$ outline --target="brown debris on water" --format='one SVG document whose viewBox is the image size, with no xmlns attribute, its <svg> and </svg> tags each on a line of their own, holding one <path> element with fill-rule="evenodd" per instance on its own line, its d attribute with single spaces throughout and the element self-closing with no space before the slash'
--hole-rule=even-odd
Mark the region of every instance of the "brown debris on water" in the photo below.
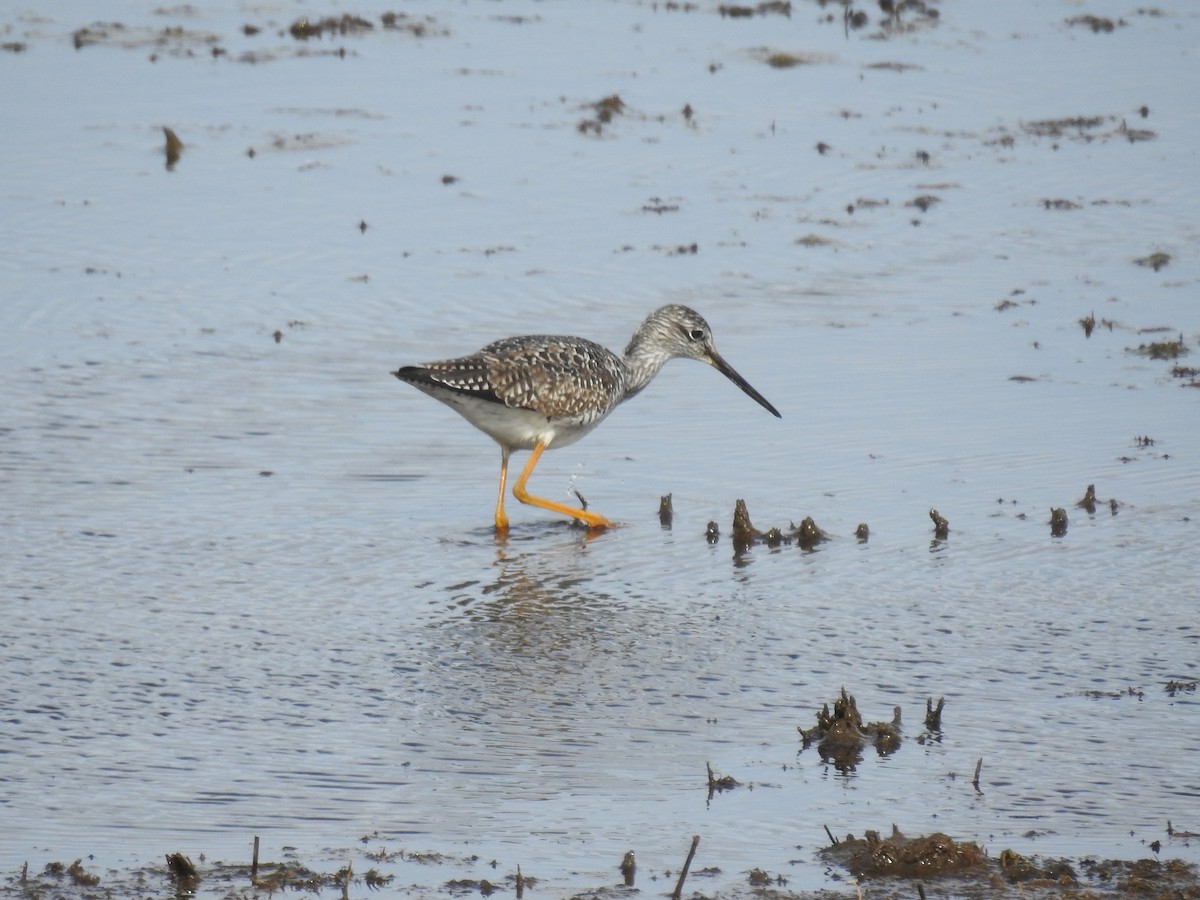
<svg viewBox="0 0 1200 900">
<path fill-rule="evenodd" d="M 823 761 L 830 763 L 841 773 L 854 771 L 862 760 L 864 748 L 869 744 L 874 745 L 879 756 L 889 756 L 901 745 L 901 708 L 894 706 L 892 722 L 863 723 L 854 698 L 843 687 L 839 697 L 835 699 L 832 712 L 826 703 L 816 715 L 816 727 L 807 729 L 797 726 L 803 742 L 802 750 L 817 742 L 817 751 Z"/>
<path fill-rule="evenodd" d="M 635 883 L 636 869 L 636 861 L 634 851 L 631 849 L 625 853 L 619 868 L 621 872 L 625 887 L 633 887 Z"/>
<path fill-rule="evenodd" d="M 818 526 L 810 515 L 805 517 L 798 526 L 792 523 L 790 528 L 785 530 L 777 526 L 772 527 L 764 531 L 755 528 L 750 519 L 744 500 L 738 499 L 735 504 L 732 527 L 735 548 L 738 553 L 744 552 L 756 543 L 761 543 L 772 549 L 789 544 L 794 543 L 803 550 L 811 550 L 821 543 L 830 539 L 829 535 Z M 712 531 L 712 523 L 710 523 L 710 535 Z"/>
<path fill-rule="evenodd" d="M 1023 124 L 1024 131 L 1031 135 L 1041 137 L 1058 137 L 1084 134 L 1100 127 L 1107 121 L 1105 116 L 1081 116 L 1083 115 L 1053 119 L 1037 120 Z"/>
<path fill-rule="evenodd" d="M 905 206 L 918 208 L 922 213 L 926 212 L 935 205 L 942 201 L 936 195 L 921 195 L 905 203 Z"/>
<path fill-rule="evenodd" d="M 716 793 L 734 789 L 742 784 L 729 775 L 717 775 L 714 771 L 709 763 L 706 763 L 707 775 L 707 784 L 709 799 Z"/>
<path fill-rule="evenodd" d="M 773 527 L 762 535 L 762 542 L 770 548 L 777 548 L 787 542 L 787 537 L 779 527 Z"/>
<path fill-rule="evenodd" d="M 1119 19 L 1115 21 L 1109 18 L 1088 14 L 1068 18 L 1065 23 L 1069 26 L 1086 27 L 1094 33 L 1111 33 L 1118 27 L 1124 27 L 1126 23 Z"/>
<path fill-rule="evenodd" d="M 1028 897 L 1085 900 L 1135 896 L 1151 898 L 1200 898 L 1200 886 L 1195 865 L 1176 859 L 1113 860 L 1084 857 L 1077 860 L 1025 857 L 1008 849 L 996 857 L 983 857 L 979 866 L 954 867 L 957 862 L 969 861 L 971 846 L 937 834 L 911 840 L 895 831 L 887 841 L 871 831 L 862 842 L 850 835 L 840 842 L 826 825 L 829 847 L 818 852 L 827 862 L 862 869 L 880 860 L 890 869 L 865 871 L 857 877 L 879 877 L 863 895 L 882 900 L 912 900 L 919 897 Z M 210 862 L 204 870 L 206 894 L 239 900 L 270 896 L 360 896 L 392 886 L 398 876 L 371 867 L 360 876 L 349 862 L 335 872 L 319 873 L 295 861 L 287 864 L 263 863 L 264 869 L 278 869 L 254 880 L 247 864 Z M 478 877 L 481 863 L 500 872 L 498 861 L 485 862 L 476 856 L 395 850 L 364 851 L 345 848 L 335 851 L 342 860 L 366 858 L 369 865 L 397 860 L 430 865 L 441 880 L 393 888 L 395 896 L 451 898 L 477 895 L 538 896 L 538 879 L 524 874 L 520 866 L 495 882 Z M 106 868 L 102 891 L 98 879 L 78 861 L 69 867 L 61 862 L 49 862 L 41 873 L 24 865 L 0 887 L 0 896 L 31 900 L 38 897 L 73 898 L 147 896 L 165 875 L 161 861 L 149 867 L 120 870 Z M 770 887 L 786 888 L 786 877 L 769 875 L 765 866 L 748 869 L 752 893 L 714 889 L 703 894 L 726 897 L 773 897 L 809 900 L 834 896 L 834 892 L 771 892 Z M 618 866 L 625 886 L 604 875 L 605 884 L 570 894 L 578 900 L 610 900 L 631 896 L 637 866 L 631 849 Z M 1166 823 L 1165 834 L 1146 845 L 1155 855 L 1175 842 L 1186 848 L 1200 833 Z M 691 872 L 695 878 L 717 878 L 725 873 L 714 864 Z M 938 878 L 936 889 L 906 879 Z M 166 887 L 177 898 L 199 894 L 182 892 L 173 884 Z M 697 845 L 694 838 L 686 870 Z M 453 866 L 452 872 L 442 873 L 442 866 Z M 360 838 L 363 843 L 379 834 Z"/>
<path fill-rule="evenodd" d="M 581 120 L 577 126 L 577 130 L 584 134 L 593 133 L 599 136 L 605 127 L 615 118 L 624 114 L 627 107 L 618 94 L 612 94 L 586 106 L 594 113 L 592 117 Z"/>
<path fill-rule="evenodd" d="M 1200 387 L 1200 368 L 1177 365 L 1172 367 L 1170 373 L 1171 377 L 1182 381 L 1181 387 Z"/>
<path fill-rule="evenodd" d="M 718 5 L 718 12 L 722 18 L 746 18 L 755 16 L 778 15 L 790 18 L 792 6 L 790 2 L 781 2 L 781 0 L 768 0 L 768 2 L 761 2 L 754 6 L 727 4 Z"/>
<path fill-rule="evenodd" d="M 940 698 L 935 707 L 931 697 L 927 698 L 926 713 L 924 721 L 925 727 L 930 731 L 941 732 L 941 718 L 945 703 L 945 697 Z"/>
<path fill-rule="evenodd" d="M 66 873 L 71 879 L 74 884 L 84 887 L 93 887 L 99 884 L 100 880 L 99 876 L 89 872 L 83 867 L 81 859 L 77 859 L 66 869 Z"/>
<path fill-rule="evenodd" d="M 438 27 L 436 19 L 431 16 L 420 17 L 401 12 L 387 12 L 380 15 L 381 26 L 386 30 L 406 32 L 417 38 L 424 37 L 432 34 L 440 36 L 445 36 L 449 34 L 448 30 Z"/>
<path fill-rule="evenodd" d="M 218 47 L 219 37 L 210 32 L 179 26 L 170 26 L 161 28 L 126 24 L 119 22 L 96 22 L 72 32 L 72 43 L 76 50 L 98 45 L 121 47 L 125 49 L 152 49 L 150 60 L 156 61 L 160 52 L 173 57 L 190 58 L 204 52 L 217 57 L 225 52 Z"/>
<path fill-rule="evenodd" d="M 1096 324 L 1096 318 L 1093 311 L 1087 316 L 1080 319 L 1079 322 L 1084 331 L 1085 337 L 1090 339 Z"/>
<path fill-rule="evenodd" d="M 1200 886 L 1196 882 L 1196 866 L 1179 860 L 1138 859 L 1133 861 L 1103 860 L 1087 857 L 1077 861 L 1081 875 L 1091 882 L 1109 886 L 1121 897 L 1186 898 L 1200 897 Z"/>
<path fill-rule="evenodd" d="M 945 833 L 937 832 L 922 837 L 908 838 L 893 825 L 892 835 L 884 840 L 876 831 L 867 831 L 863 840 L 848 836 L 836 845 L 822 850 L 822 855 L 833 858 L 857 877 L 872 876 L 889 876 L 909 878 L 931 877 L 979 866 L 987 862 L 986 853 L 974 842 L 957 842 Z"/>
<path fill-rule="evenodd" d="M 732 534 L 735 547 L 747 548 L 763 533 L 754 528 L 750 520 L 744 499 L 738 499 L 735 504 L 732 526 Z"/>
<path fill-rule="evenodd" d="M 374 868 L 370 868 L 363 876 L 363 881 L 369 890 L 380 890 L 385 887 L 393 881 L 395 877 L 394 875 L 384 875 Z"/>
<path fill-rule="evenodd" d="M 294 21 L 288 30 L 294 39 L 304 41 L 314 38 L 321 38 L 328 34 L 346 35 L 372 31 L 375 27 L 371 22 L 361 17 L 349 14 L 344 14 L 339 17 L 328 16 L 314 21 L 306 17 L 302 17 Z"/>
<path fill-rule="evenodd" d="M 193 895 L 199 886 L 200 878 L 198 871 L 190 858 L 181 853 L 177 852 L 165 855 L 166 863 L 168 873 L 175 887 L 176 896 Z"/>
<path fill-rule="evenodd" d="M 1187 681 L 1178 681 L 1172 680 L 1167 682 L 1164 689 L 1167 694 L 1172 697 L 1179 693 L 1184 692 L 1195 693 L 1200 685 L 1197 680 Z M 1168 834 L 1172 834 L 1171 825 L 1168 820 Z M 1200 835 L 1193 835 L 1186 833 L 1190 836 L 1200 837 Z"/>
<path fill-rule="evenodd" d="M 254 882 L 255 886 L 271 893 L 288 890 L 299 890 L 318 894 L 323 887 L 341 886 L 342 880 L 337 873 L 318 873 L 298 863 L 285 862 L 275 864 L 270 872 L 261 872 Z M 263 868 L 272 865 L 264 864 Z"/>
<path fill-rule="evenodd" d="M 999 855 L 997 863 L 1006 879 L 1011 883 L 1034 881 L 1055 883 L 1059 885 L 1074 885 L 1077 881 L 1077 872 L 1066 859 L 1039 860 L 1027 858 L 1009 849 L 1005 849 Z"/>
<path fill-rule="evenodd" d="M 669 529 L 672 527 L 673 515 L 672 494 L 668 493 L 660 498 L 660 503 L 658 513 L 661 528 Z"/>
<path fill-rule="evenodd" d="M 1075 503 L 1076 507 L 1082 509 L 1090 515 L 1094 515 L 1101 503 L 1108 505 L 1112 516 L 1116 516 L 1121 503 L 1115 498 L 1111 498 L 1106 501 L 1101 500 L 1096 496 L 1095 484 L 1089 484 L 1083 497 Z M 1141 450 L 1154 444 L 1153 440 L 1149 438 L 1135 438 L 1135 444 Z"/>
<path fill-rule="evenodd" d="M 1181 333 L 1176 340 L 1155 341 L 1141 344 L 1134 348 L 1127 348 L 1127 352 L 1153 359 L 1162 360 L 1173 360 L 1190 353 L 1190 349 L 1185 342 Z"/>
<path fill-rule="evenodd" d="M 937 509 L 931 508 L 929 511 L 929 515 L 934 524 L 935 539 L 943 540 L 948 537 L 949 529 L 949 521 L 939 513 Z"/>
<path fill-rule="evenodd" d="M 641 207 L 641 212 L 651 213 L 660 215 L 671 212 L 678 212 L 680 208 L 679 203 L 665 201 L 661 198 L 656 196 L 648 199 L 647 203 Z"/>
<path fill-rule="evenodd" d="M 168 171 L 174 171 L 175 166 L 180 158 L 184 149 L 184 145 L 172 129 L 164 126 L 163 130 L 165 141 L 165 166 Z"/>
<path fill-rule="evenodd" d="M 810 550 L 820 543 L 829 540 L 829 536 L 821 529 L 817 525 L 811 516 L 806 516 L 794 531 L 794 538 L 801 549 Z"/>
<path fill-rule="evenodd" d="M 1172 258 L 1170 254 L 1159 251 L 1150 254 L 1144 257 L 1137 258 L 1133 261 L 1140 266 L 1153 269 L 1153 271 L 1157 272 L 1169 264 Z"/>
<path fill-rule="evenodd" d="M 705 538 L 708 544 L 716 544 L 719 540 L 720 534 L 718 524 L 714 521 L 708 521 L 705 531 Z"/>
</svg>

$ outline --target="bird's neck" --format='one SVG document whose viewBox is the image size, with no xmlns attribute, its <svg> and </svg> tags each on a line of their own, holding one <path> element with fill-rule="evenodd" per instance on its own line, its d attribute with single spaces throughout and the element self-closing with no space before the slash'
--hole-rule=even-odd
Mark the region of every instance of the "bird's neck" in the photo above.
<svg viewBox="0 0 1200 900">
<path fill-rule="evenodd" d="M 623 359 L 626 371 L 626 387 L 625 400 L 641 391 L 651 382 L 671 356 L 662 350 L 661 345 L 649 339 L 640 331 L 634 335 L 625 351 Z"/>
</svg>

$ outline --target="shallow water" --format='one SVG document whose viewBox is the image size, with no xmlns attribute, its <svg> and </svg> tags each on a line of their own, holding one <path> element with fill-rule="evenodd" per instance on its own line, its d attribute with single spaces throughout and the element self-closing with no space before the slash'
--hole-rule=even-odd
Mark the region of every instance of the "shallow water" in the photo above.
<svg viewBox="0 0 1200 900">
<path fill-rule="evenodd" d="M 1166 821 L 1198 831 L 1200 703 L 1164 685 L 1198 678 L 1199 393 L 1137 345 L 1200 336 L 1194 73 L 1200 15 L 1182 1 L 1139 13 L 1097 2 L 1086 11 L 1124 19 L 1111 35 L 1068 24 L 1079 4 L 943 4 L 939 22 L 899 33 L 849 32 L 814 3 L 750 19 L 636 3 L 417 5 L 425 35 L 390 29 L 297 43 L 285 31 L 297 17 L 351 12 L 375 21 L 387 7 L 181 6 L 109 2 L 9 14 L 0 77 L 24 86 L 3 113 L 0 418 L 0 711 L 0 867 L 94 854 L 98 866 L 149 865 L 168 851 L 244 860 L 257 833 L 267 856 L 342 857 L 346 846 L 469 855 L 541 878 L 540 896 L 615 882 L 622 853 L 633 848 L 642 874 L 676 868 L 698 833 L 697 867 L 719 866 L 729 883 L 756 866 L 806 889 L 833 883 L 816 853 L 833 833 L 897 826 L 1034 854 L 1139 857 L 1158 839 L 1164 854 L 1199 862 L 1195 845 L 1165 837 Z M 652 307 L 685 301 L 708 316 L 724 356 L 784 414 L 775 421 L 712 371 L 678 362 L 585 441 L 545 457 L 532 487 L 559 500 L 576 488 L 622 527 L 590 539 L 546 513 L 510 503 L 513 534 L 498 545 L 489 528 L 498 454 L 485 436 L 387 374 L 395 365 L 467 352 L 498 336 L 527 331 L 580 333 L 618 348 Z M 797 738 L 844 685 L 872 721 L 903 707 L 906 743 L 840 774 Z M 761 529 L 811 515 L 834 538 L 818 548 L 734 551 L 727 534 L 738 497 Z M 917 744 L 926 699 L 947 698 L 940 740 Z M 612 93 L 627 107 L 596 136 L 577 127 Z M 1089 515 L 1073 505 L 1090 482 L 1120 506 Z M 707 798 L 705 764 L 750 786 Z M 100 21 L 124 26 L 76 51 L 71 33 Z M 174 172 L 163 167 L 161 125 L 186 144 Z M 768 51 L 811 54 L 810 64 L 779 70 L 762 60 Z M 1055 136 L 1030 122 L 1096 116 Z M 1068 509 L 1068 535 L 1050 537 L 1049 507 Z M 673 493 L 674 527 L 659 527 L 658 496 Z M 951 520 L 948 540 L 933 540 L 930 506 Z M 1171 255 L 1161 271 L 1134 263 L 1157 250 Z M 404 881 L 443 876 L 393 863 Z M 726 535 L 711 547 L 702 534 L 713 519 Z"/>
</svg>

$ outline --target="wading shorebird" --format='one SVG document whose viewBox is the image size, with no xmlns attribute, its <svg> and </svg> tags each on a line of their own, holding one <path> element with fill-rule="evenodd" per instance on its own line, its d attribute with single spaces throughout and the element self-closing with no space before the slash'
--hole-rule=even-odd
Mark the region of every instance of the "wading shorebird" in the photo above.
<svg viewBox="0 0 1200 900">
<path fill-rule="evenodd" d="M 711 329 L 702 316 L 684 305 L 665 305 L 649 315 L 636 331 L 621 357 L 593 341 L 571 336 L 531 335 L 501 339 L 468 356 L 401 368 L 391 374 L 449 406 L 501 445 L 501 465 L 494 526 L 501 535 L 509 528 L 504 502 L 509 456 L 515 449 L 532 451 L 512 491 L 518 501 L 578 519 L 591 528 L 612 527 L 612 522 L 598 514 L 529 494 L 525 486 L 544 449 L 569 445 L 588 434 L 618 405 L 643 390 L 670 359 L 695 359 L 713 366 L 774 416 L 781 417 L 779 412 L 721 357 L 714 345 Z"/>
</svg>

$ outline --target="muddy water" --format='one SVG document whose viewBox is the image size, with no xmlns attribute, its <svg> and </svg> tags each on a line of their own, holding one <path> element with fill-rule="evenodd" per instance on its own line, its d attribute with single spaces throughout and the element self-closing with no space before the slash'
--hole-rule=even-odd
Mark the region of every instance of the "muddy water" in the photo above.
<svg viewBox="0 0 1200 900">
<path fill-rule="evenodd" d="M 1137 12 L 1093 4 L 1115 29 L 1093 33 L 1076 4 L 942 5 L 940 17 L 848 32 L 830 8 L 794 3 L 791 14 L 729 18 L 708 7 L 508 3 L 422 6 L 388 30 L 376 9 L 103 3 L 8 15 L 0 78 L 24 86 L 3 112 L 0 417 L 0 708 L 0 866 L 94 855 L 98 867 L 147 866 L 171 851 L 242 861 L 257 834 L 268 858 L 295 852 L 434 885 L 467 870 L 497 880 L 521 867 L 549 896 L 618 881 L 621 855 L 634 849 L 642 881 L 678 866 L 694 833 L 716 888 L 757 867 L 805 889 L 832 884 L 817 851 L 833 833 L 899 825 L 1031 854 L 1139 857 L 1158 839 L 1164 854 L 1198 862 L 1194 844 L 1166 837 L 1166 822 L 1200 831 L 1200 704 L 1166 684 L 1198 678 L 1200 395 L 1174 361 L 1134 352 L 1142 344 L 1200 341 L 1194 72 L 1200 19 L 1183 1 Z M 398 364 L 452 355 L 523 330 L 580 333 L 619 348 L 645 313 L 663 302 L 689 302 L 709 317 L 723 353 L 784 415 L 775 421 L 712 371 L 679 362 L 586 440 L 543 459 L 534 486 L 562 501 L 575 489 L 622 527 L 591 539 L 540 511 L 514 508 L 510 540 L 497 544 L 489 527 L 498 454 L 485 436 L 386 373 Z M 870 720 L 903 709 L 905 745 L 840 773 L 797 739 L 844 685 Z M 704 542 L 708 520 L 726 532 L 738 497 L 761 529 L 811 515 L 834 539 L 812 552 Z M 376 23 L 369 32 L 294 40 L 291 23 L 345 11 Z M 365 863 L 357 854 L 376 849 L 444 854 L 448 864 Z M 942 734 L 918 744 L 925 701 L 946 697 Z M 746 785 L 708 801 L 705 763 Z M 186 145 L 172 172 L 163 165 L 163 125 Z M 673 493 L 674 527 L 659 526 L 658 497 Z M 615 94 L 625 108 L 603 123 L 594 104 Z M 1067 509 L 1068 533 L 1050 537 L 1050 507 Z M 949 538 L 934 540 L 929 507 L 950 519 Z M 1102 501 L 1094 515 L 1074 506 L 1091 483 Z M 802 66 L 768 66 L 771 53 L 801 57 Z"/>
</svg>

